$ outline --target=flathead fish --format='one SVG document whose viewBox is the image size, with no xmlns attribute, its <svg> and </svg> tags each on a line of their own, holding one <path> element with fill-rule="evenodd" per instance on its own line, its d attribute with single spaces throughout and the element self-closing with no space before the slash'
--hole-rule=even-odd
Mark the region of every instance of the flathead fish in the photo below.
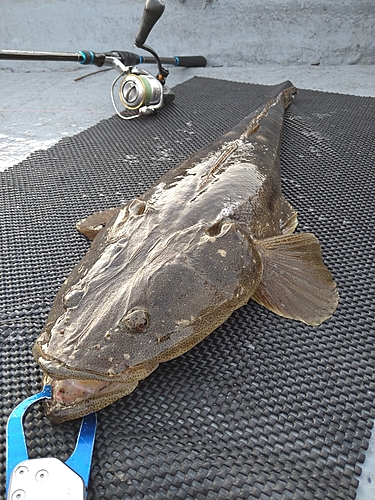
<svg viewBox="0 0 375 500">
<path fill-rule="evenodd" d="M 285 109 L 293 99 L 297 89 L 291 85 L 279 95 L 210 145 L 203 148 L 173 169 L 142 196 L 123 206 L 96 213 L 77 224 L 78 230 L 94 240 L 89 250 L 73 270 L 57 294 L 45 326 L 34 347 L 33 354 L 44 371 L 44 382 L 52 384 L 53 398 L 47 405 L 47 415 L 57 422 L 76 418 L 100 409 L 129 393 L 162 362 L 175 358 L 194 346 L 219 326 L 237 309 L 252 299 L 277 314 L 316 326 L 332 315 L 339 303 L 336 286 L 322 259 L 321 248 L 316 237 L 309 233 L 294 233 L 298 215 L 282 195 L 279 157 Z"/>
</svg>

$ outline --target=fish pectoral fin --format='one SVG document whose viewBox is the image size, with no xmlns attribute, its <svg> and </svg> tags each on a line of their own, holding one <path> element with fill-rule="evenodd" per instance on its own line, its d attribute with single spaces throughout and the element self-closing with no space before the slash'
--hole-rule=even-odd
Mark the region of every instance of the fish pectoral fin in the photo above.
<svg viewBox="0 0 375 500">
<path fill-rule="evenodd" d="M 318 325 L 333 315 L 338 303 L 338 293 L 331 274 L 323 262 L 319 240 L 312 233 L 300 233 L 302 234 L 282 235 L 256 242 L 256 247 L 261 257 L 263 265 L 263 274 L 259 285 L 252 297 L 255 301 L 281 316 L 301 321 L 309 325 Z"/>
<path fill-rule="evenodd" d="M 97 212 L 80 221 L 76 224 L 76 229 L 88 238 L 92 240 L 96 237 L 99 232 L 108 222 L 114 215 L 117 215 L 122 207 L 118 207 L 114 208 L 110 208 L 102 211 Z"/>
</svg>

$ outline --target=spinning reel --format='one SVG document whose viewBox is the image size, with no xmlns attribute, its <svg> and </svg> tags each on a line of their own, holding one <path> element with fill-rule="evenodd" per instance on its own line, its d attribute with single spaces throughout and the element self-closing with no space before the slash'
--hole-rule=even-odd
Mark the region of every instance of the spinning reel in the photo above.
<svg viewBox="0 0 375 500">
<path fill-rule="evenodd" d="M 117 52 L 117 59 L 107 62 L 114 65 L 120 71 L 120 75 L 116 77 L 111 86 L 111 94 L 112 102 L 117 114 L 123 119 L 131 119 L 143 115 L 148 115 L 153 113 L 162 107 L 165 103 L 173 101 L 174 95 L 165 85 L 165 80 L 169 73 L 167 69 L 163 68 L 160 58 L 153 49 L 144 44 L 151 30 L 163 13 L 165 6 L 161 0 L 147 0 L 145 6 L 139 29 L 135 39 L 135 46 L 149 52 L 154 58 L 158 67 L 158 73 L 156 77 L 144 70 L 129 66 L 124 66 L 124 58 L 120 52 Z M 119 81 L 119 86 L 118 93 L 120 101 L 127 110 L 134 113 L 125 115 L 120 112 L 115 100 L 115 86 Z"/>
<path fill-rule="evenodd" d="M 205 67 L 206 59 L 201 56 L 186 56 L 167 58 L 160 58 L 154 50 L 145 44 L 147 38 L 151 30 L 163 13 L 165 6 L 161 0 L 146 0 L 143 14 L 135 41 L 135 46 L 150 53 L 152 57 L 144 57 L 133 53 L 122 51 L 113 51 L 105 53 L 95 53 L 91 51 L 80 51 L 74 53 L 0 50 L 0 59 L 58 61 L 76 61 L 83 65 L 95 65 L 99 67 L 105 66 L 116 69 L 120 73 L 113 81 L 111 87 L 111 95 L 112 103 L 117 114 L 122 119 L 129 120 L 140 116 L 152 114 L 174 100 L 174 93 L 164 84 L 169 72 L 162 64 L 171 64 L 175 66 L 190 67 Z M 157 63 L 158 73 L 155 77 L 143 69 L 139 69 L 136 65 L 145 63 Z M 121 104 L 126 110 L 120 111 Z"/>
</svg>

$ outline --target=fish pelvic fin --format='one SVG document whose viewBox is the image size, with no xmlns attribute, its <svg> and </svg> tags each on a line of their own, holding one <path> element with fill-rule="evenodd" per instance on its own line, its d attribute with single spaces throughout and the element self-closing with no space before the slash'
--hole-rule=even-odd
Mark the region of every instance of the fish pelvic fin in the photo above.
<svg viewBox="0 0 375 500">
<path fill-rule="evenodd" d="M 331 274 L 323 262 L 319 240 L 312 233 L 302 233 L 300 234 L 286 234 L 269 238 L 256 242 L 256 247 L 261 257 L 263 265 L 263 274 L 259 285 L 252 297 L 255 301 L 281 316 L 301 321 L 309 325 L 315 326 L 332 316 L 338 304 L 339 296 Z"/>
<path fill-rule="evenodd" d="M 109 221 L 115 214 L 116 216 L 122 207 L 117 207 L 115 208 L 111 208 L 101 211 L 99 211 L 78 222 L 76 225 L 77 230 L 84 235 L 89 239 L 93 240 L 97 235 L 100 231 Z"/>
</svg>

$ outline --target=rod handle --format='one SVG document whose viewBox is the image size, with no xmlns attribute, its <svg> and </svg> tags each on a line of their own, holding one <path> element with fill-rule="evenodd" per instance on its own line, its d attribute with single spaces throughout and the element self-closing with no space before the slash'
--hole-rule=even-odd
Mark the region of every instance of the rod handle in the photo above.
<svg viewBox="0 0 375 500">
<path fill-rule="evenodd" d="M 207 62 L 205 57 L 201 56 L 176 56 L 174 57 L 175 61 L 174 65 L 188 68 L 191 67 L 205 67 Z"/>
</svg>

